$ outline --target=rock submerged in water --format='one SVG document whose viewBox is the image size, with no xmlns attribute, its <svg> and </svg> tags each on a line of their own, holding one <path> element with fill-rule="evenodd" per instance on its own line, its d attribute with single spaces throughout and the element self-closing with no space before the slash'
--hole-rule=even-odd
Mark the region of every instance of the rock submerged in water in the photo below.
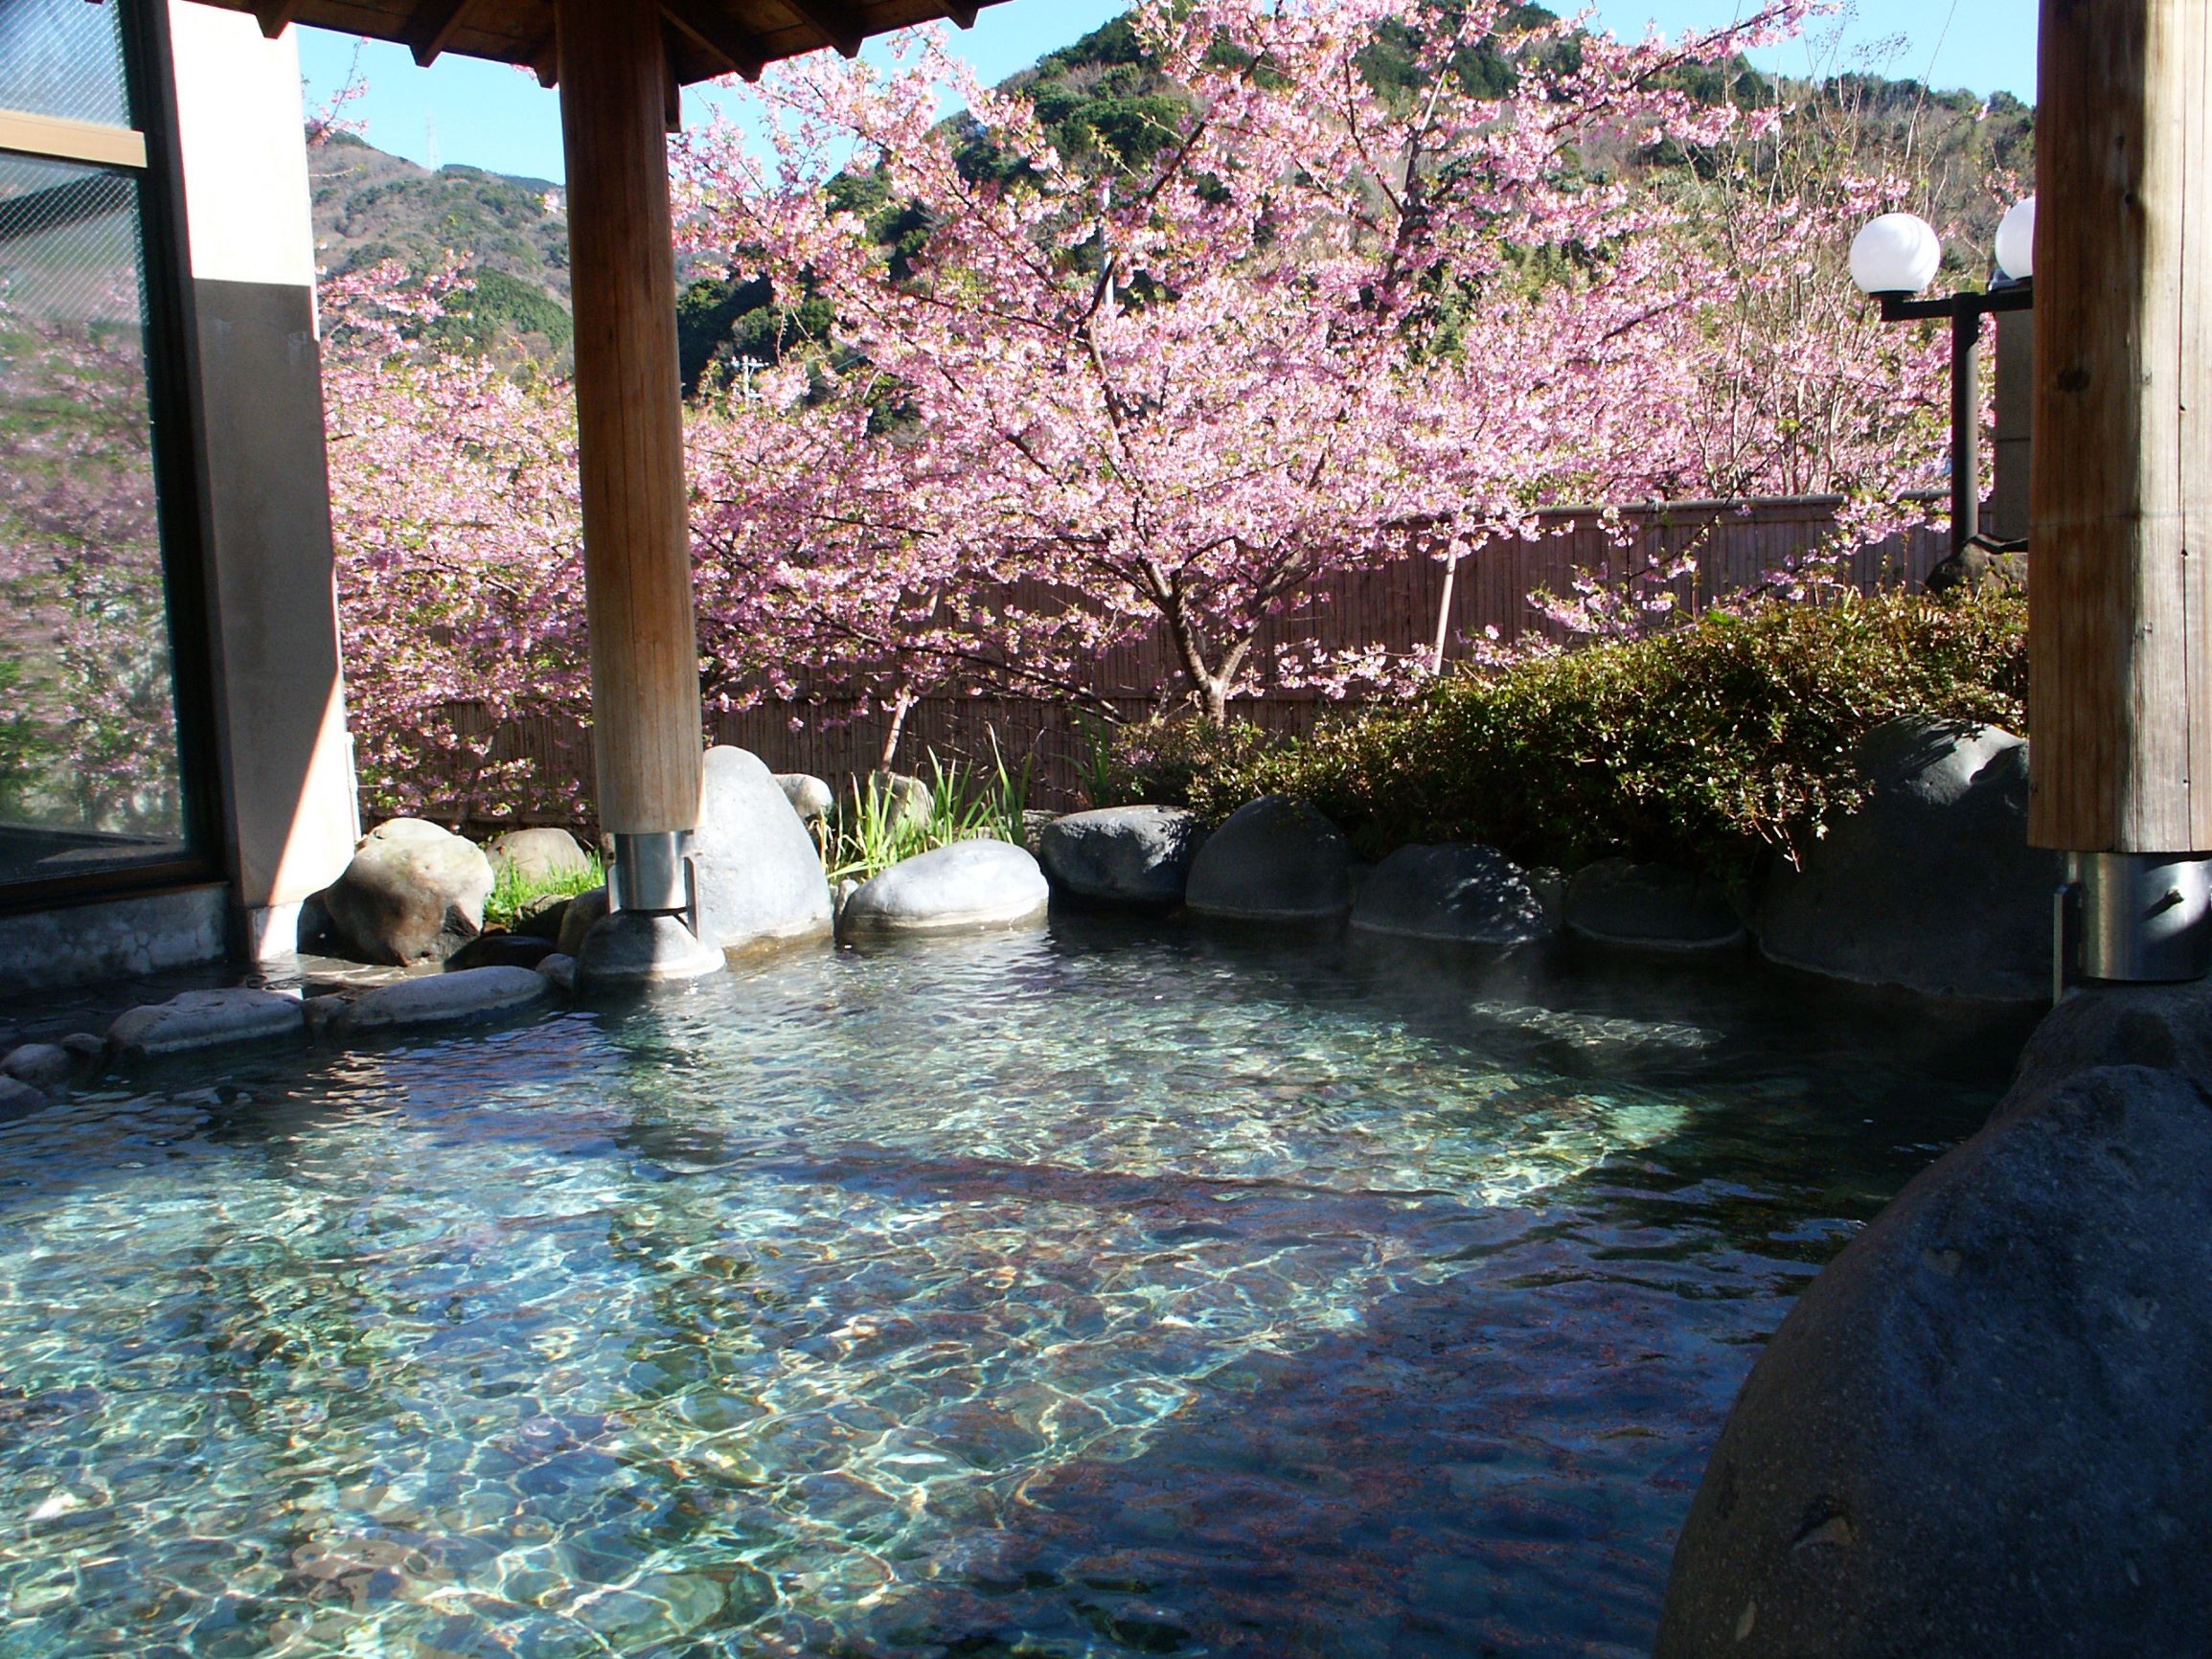
<svg viewBox="0 0 2212 1659">
<path fill-rule="evenodd" d="M 379 827 L 359 842 L 353 858 L 337 881 L 321 895 L 321 904 L 340 947 L 357 959 L 377 965 L 408 966 L 444 960 L 482 930 L 484 907 L 495 882 L 490 862 L 475 845 L 432 824 L 400 818 Z"/>
<path fill-rule="evenodd" d="M 1657 1659 L 1863 1659 L 1918 1653 L 1961 1659 L 2202 1652 L 2212 1619 L 2212 1439 L 2201 1423 L 2212 1370 L 2212 992 L 2199 987 L 2086 993 L 2053 1012 L 2029 1045 L 2018 1080 L 1984 1129 L 1920 1176 L 1814 1281 L 1763 1353 L 1727 1421 L 1676 1549 Z"/>
<path fill-rule="evenodd" d="M 1055 819 L 1043 826 L 1037 839 L 1039 861 L 1056 891 L 1078 901 L 1097 905 L 1165 909 L 1182 901 L 1193 859 L 1205 835 L 1201 820 L 1186 809 L 1156 805 L 1088 810 Z"/>
<path fill-rule="evenodd" d="M 48 1093 L 65 1089 L 76 1079 L 80 1070 L 79 1061 L 59 1044 L 26 1044 L 13 1050 L 0 1060 L 0 1076 Z"/>
<path fill-rule="evenodd" d="M 1500 945 L 1531 944 L 1553 937 L 1557 925 L 1532 876 L 1494 848 L 1468 842 L 1404 846 L 1386 856 L 1361 882 L 1350 921 L 1356 929 L 1400 938 Z"/>
<path fill-rule="evenodd" d="M 1337 827 L 1308 804 L 1281 794 L 1262 797 L 1243 807 L 1212 832 L 1193 859 L 1184 902 L 1194 914 L 1229 920 L 1315 922 L 1338 919 L 1351 909 L 1353 854 L 1349 842 Z"/>
<path fill-rule="evenodd" d="M 591 868 L 590 855 L 569 831 L 556 828 L 536 828 L 504 832 L 486 845 L 485 852 L 496 876 L 512 871 L 517 878 L 535 884 L 572 880 L 586 875 Z"/>
<path fill-rule="evenodd" d="M 699 824 L 693 845 L 698 889 L 698 939 L 723 951 L 826 937 L 833 924 L 830 892 L 819 850 L 775 776 L 751 752 L 727 746 L 709 749 L 704 756 Z M 562 950 L 584 961 L 581 951 L 571 950 L 564 931 Z"/>
<path fill-rule="evenodd" d="M 1743 946 L 1748 932 L 1722 885 L 1693 872 L 1657 864 L 1639 864 L 1616 856 L 1578 870 L 1567 883 L 1564 920 L 1567 929 L 1580 937 L 1608 945 L 1665 952 L 1726 951 Z"/>
<path fill-rule="evenodd" d="M 997 840 L 979 839 L 960 842 L 904 860 L 859 886 L 845 901 L 838 918 L 839 934 L 849 938 L 927 934 L 1030 926 L 1043 921 L 1049 906 L 1050 888 L 1036 859 L 1024 850 Z"/>
<path fill-rule="evenodd" d="M 1858 983 L 1899 986 L 1931 994 L 2002 1001 L 2030 1001 L 2048 993 L 2052 895 L 2061 874 L 2059 855 L 2027 845 L 2028 751 L 2025 740 L 1995 727 L 1915 719 L 1891 722 L 1868 736 L 1859 763 L 1874 791 L 1865 807 L 1804 849 L 1801 869 L 1778 861 L 1761 894 L 1754 928 L 1763 953 L 1775 963 Z"/>
</svg>

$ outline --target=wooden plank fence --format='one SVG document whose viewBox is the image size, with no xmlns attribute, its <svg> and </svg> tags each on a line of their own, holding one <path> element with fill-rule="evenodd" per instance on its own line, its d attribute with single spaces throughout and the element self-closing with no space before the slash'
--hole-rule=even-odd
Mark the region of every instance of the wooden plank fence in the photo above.
<svg viewBox="0 0 2212 1659">
<path fill-rule="evenodd" d="M 1724 595 L 1739 593 L 1821 545 L 1836 528 L 1836 497 L 1673 504 L 1621 509 L 1618 546 L 1596 510 L 1559 510 L 1539 514 L 1538 534 L 1489 546 L 1460 563 L 1445 625 L 1448 662 L 1492 635 L 1506 644 L 1535 631 L 1567 643 L 1567 632 L 1533 608 L 1528 596 L 1542 589 L 1564 594 L 1580 570 L 1638 571 L 1662 568 L 1694 552 L 1694 569 L 1672 584 L 1680 612 L 1692 616 Z M 1434 647 L 1447 579 L 1446 561 L 1418 547 L 1399 560 L 1336 576 L 1269 624 L 1259 657 L 1272 663 L 1277 647 L 1338 652 L 1372 648 L 1425 659 Z M 922 767 L 928 753 L 967 764 L 989 764 L 994 752 L 1034 766 L 1038 804 L 1062 807 L 1076 799 L 1079 761 L 1089 741 L 1083 716 L 1060 704 L 1027 697 L 939 695 L 919 698 L 907 715 L 900 751 L 901 768 Z M 713 740 L 751 749 L 778 772 L 810 772 L 839 786 L 875 766 L 888 730 L 885 713 L 851 717 L 849 700 L 803 694 L 794 700 L 708 716 Z M 1142 718 L 1155 708 L 1156 688 L 1174 684 L 1172 652 L 1159 635 L 1103 654 L 1091 685 L 1122 718 Z M 565 720 L 513 720 L 496 734 L 495 761 L 524 761 L 543 775 L 592 775 L 590 735 Z M 1849 578 L 1861 590 L 1921 581 L 1948 551 L 1946 532 L 1925 527 L 1859 549 L 1849 558 Z M 1235 716 L 1284 734 L 1308 731 L 1328 701 L 1311 689 L 1264 683 L 1260 693 L 1232 705 Z M 521 822 L 556 821 L 524 812 Z"/>
</svg>

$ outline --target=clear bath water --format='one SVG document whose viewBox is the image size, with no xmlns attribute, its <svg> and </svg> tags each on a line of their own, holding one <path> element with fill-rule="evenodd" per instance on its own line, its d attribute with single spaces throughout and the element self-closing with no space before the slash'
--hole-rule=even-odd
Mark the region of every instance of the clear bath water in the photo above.
<svg viewBox="0 0 2212 1659">
<path fill-rule="evenodd" d="M 1326 942 L 1297 948 L 1082 922 L 878 955 L 803 953 L 647 1000 L 485 1034 L 150 1074 L 0 1128 L 0 1659 L 158 1655 L 1607 1655 L 1647 1652 L 1675 1535 L 1735 1388 L 1802 1284 L 1898 1187 L 1987 1114 L 2018 1030 L 1669 966 L 1529 970 Z"/>
</svg>

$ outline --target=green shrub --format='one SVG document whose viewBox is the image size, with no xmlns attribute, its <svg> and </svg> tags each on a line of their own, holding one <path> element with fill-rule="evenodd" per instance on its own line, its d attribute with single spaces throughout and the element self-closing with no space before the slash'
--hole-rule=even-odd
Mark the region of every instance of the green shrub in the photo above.
<svg viewBox="0 0 2212 1659">
<path fill-rule="evenodd" d="M 2012 597 L 1949 601 L 1889 593 L 1819 606 L 1775 602 L 1740 612 L 1717 612 L 1662 636 L 1447 678 L 1416 700 L 1329 718 L 1308 739 L 1274 742 L 1250 727 L 1147 726 L 1125 732 L 1115 748 L 1122 797 L 1184 802 L 1215 821 L 1259 794 L 1280 791 L 1308 800 L 1341 825 L 1369 856 L 1415 841 L 1468 840 L 1491 843 L 1522 862 L 1571 867 L 1615 852 L 1737 874 L 1766 846 L 1792 853 L 1863 798 L 1851 758 L 1868 731 L 1894 716 L 1919 715 L 2026 729 L 2025 602 Z"/>
</svg>

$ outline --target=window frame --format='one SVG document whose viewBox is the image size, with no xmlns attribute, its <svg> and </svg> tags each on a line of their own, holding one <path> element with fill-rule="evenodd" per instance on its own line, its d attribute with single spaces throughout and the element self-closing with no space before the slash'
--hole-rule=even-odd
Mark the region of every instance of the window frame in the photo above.
<svg viewBox="0 0 2212 1659">
<path fill-rule="evenodd" d="M 56 878 L 0 884 L 0 915 L 34 912 L 208 885 L 231 879 L 221 807 L 224 782 L 215 710 L 215 622 L 206 555 L 209 538 L 201 479 L 205 450 L 197 401 L 196 321 L 192 304 L 182 161 L 173 92 L 167 0 L 106 0 L 117 7 L 128 103 L 137 126 L 121 127 L 0 108 L 0 151 L 136 173 L 139 179 L 140 243 L 144 273 L 146 353 L 157 531 L 160 540 L 179 768 L 183 854 Z"/>
</svg>

